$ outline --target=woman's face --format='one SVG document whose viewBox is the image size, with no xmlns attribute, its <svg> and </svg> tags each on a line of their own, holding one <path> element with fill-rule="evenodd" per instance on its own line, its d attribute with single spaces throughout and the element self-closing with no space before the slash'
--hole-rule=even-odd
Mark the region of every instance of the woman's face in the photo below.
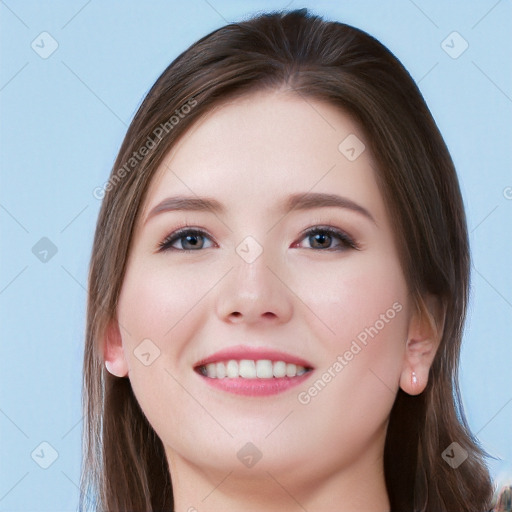
<svg viewBox="0 0 512 512">
<path fill-rule="evenodd" d="M 206 472 L 218 470 L 278 475 L 280 483 L 306 481 L 346 468 L 380 468 L 388 417 L 399 387 L 412 308 L 393 237 L 393 226 L 375 179 L 375 164 L 361 129 L 347 115 L 330 105 L 284 91 L 259 92 L 225 103 L 193 126 L 168 155 L 152 181 L 134 238 L 118 309 L 122 354 L 117 357 L 117 368 L 125 368 L 142 409 L 164 444 L 172 468 L 183 464 L 200 467 Z M 186 224 L 191 231 L 174 236 Z"/>
</svg>

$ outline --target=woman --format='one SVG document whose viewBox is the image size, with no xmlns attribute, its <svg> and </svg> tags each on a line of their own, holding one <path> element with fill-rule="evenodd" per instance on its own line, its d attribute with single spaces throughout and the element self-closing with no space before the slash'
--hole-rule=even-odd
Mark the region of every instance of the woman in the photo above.
<svg viewBox="0 0 512 512">
<path fill-rule="evenodd" d="M 255 510 L 480 512 L 489 510 L 493 490 L 482 450 L 468 428 L 459 399 L 457 368 L 469 286 L 469 251 L 464 210 L 453 162 L 419 90 L 398 60 L 368 33 L 299 11 L 263 15 L 218 29 L 191 46 L 166 69 L 149 92 L 129 128 L 108 182 L 97 226 L 90 271 L 84 378 L 86 418 L 82 508 L 92 499 L 98 510 L 169 511 Z"/>
</svg>

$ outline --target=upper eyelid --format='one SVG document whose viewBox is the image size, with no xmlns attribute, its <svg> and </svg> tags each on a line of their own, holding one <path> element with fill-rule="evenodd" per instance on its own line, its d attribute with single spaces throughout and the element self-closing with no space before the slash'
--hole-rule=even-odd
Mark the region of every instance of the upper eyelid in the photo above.
<svg viewBox="0 0 512 512">
<path fill-rule="evenodd" d="M 179 228 L 168 235 L 158 244 L 158 248 L 163 249 L 168 242 L 174 241 L 178 240 L 183 237 L 188 233 L 195 233 L 201 236 L 206 236 L 213 240 L 213 236 L 210 235 L 205 229 L 199 228 L 184 226 L 186 227 Z"/>
</svg>

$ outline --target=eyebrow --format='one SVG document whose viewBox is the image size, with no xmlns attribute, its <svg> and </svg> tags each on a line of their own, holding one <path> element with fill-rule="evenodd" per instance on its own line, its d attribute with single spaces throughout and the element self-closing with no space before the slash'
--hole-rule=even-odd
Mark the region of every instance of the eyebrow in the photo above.
<svg viewBox="0 0 512 512">
<path fill-rule="evenodd" d="M 317 208 L 330 207 L 335 207 L 347 209 L 360 214 L 377 224 L 373 216 L 367 209 L 355 202 L 347 198 L 334 194 L 308 192 L 295 194 L 288 197 L 279 210 L 280 214 L 286 214 L 294 210 L 303 211 Z M 166 198 L 156 205 L 148 214 L 144 223 L 148 222 L 151 218 L 160 213 L 174 211 L 190 211 L 209 212 L 218 215 L 224 214 L 226 210 L 222 203 L 213 198 L 208 197 L 178 196 Z"/>
</svg>

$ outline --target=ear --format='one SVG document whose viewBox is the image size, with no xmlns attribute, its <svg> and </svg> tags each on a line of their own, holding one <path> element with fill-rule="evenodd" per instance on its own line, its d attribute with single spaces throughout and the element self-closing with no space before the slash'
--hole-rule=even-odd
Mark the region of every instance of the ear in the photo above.
<svg viewBox="0 0 512 512">
<path fill-rule="evenodd" d="M 105 365 L 107 370 L 113 375 L 119 377 L 126 377 L 128 374 L 128 365 L 124 353 L 121 335 L 118 323 L 115 319 L 112 319 L 106 327 L 103 341 Z"/>
<path fill-rule="evenodd" d="M 428 295 L 420 300 L 409 322 L 408 337 L 405 350 L 404 362 L 400 380 L 400 386 L 402 390 L 410 395 L 419 395 L 427 386 L 430 368 L 433 362 L 443 334 L 446 311 L 445 303 L 438 297 L 433 295 Z"/>
</svg>

